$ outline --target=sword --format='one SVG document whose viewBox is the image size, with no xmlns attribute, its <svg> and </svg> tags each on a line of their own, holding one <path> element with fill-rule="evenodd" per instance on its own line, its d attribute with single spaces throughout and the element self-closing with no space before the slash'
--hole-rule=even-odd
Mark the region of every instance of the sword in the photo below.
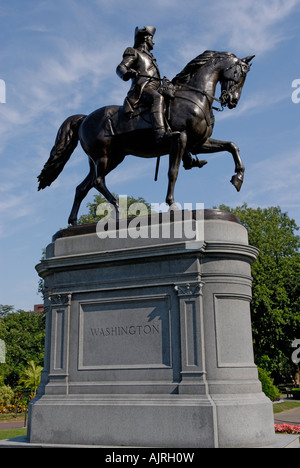
<svg viewBox="0 0 300 468">
<path fill-rule="evenodd" d="M 158 156 L 157 159 L 156 163 L 155 176 L 154 180 L 157 181 L 158 175 L 159 166 L 160 162 L 160 156 Z"/>
</svg>

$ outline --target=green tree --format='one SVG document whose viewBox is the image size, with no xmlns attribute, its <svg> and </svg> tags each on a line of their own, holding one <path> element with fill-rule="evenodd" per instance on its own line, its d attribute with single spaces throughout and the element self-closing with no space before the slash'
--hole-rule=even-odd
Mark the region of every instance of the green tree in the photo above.
<svg viewBox="0 0 300 468">
<path fill-rule="evenodd" d="M 252 266 L 253 286 L 253 299 L 251 304 L 254 347 L 256 364 L 270 372 L 276 377 L 278 372 L 282 375 L 296 370 L 291 360 L 292 349 L 291 344 L 293 340 L 299 338 L 300 322 L 300 238 L 297 234 L 298 228 L 294 220 L 288 217 L 287 213 L 281 211 L 280 207 L 259 208 L 253 209 L 244 204 L 234 209 L 222 205 L 218 208 L 233 212 L 248 230 L 249 243 L 259 249 L 260 253 L 258 259 Z"/>
<path fill-rule="evenodd" d="M 43 369 L 43 367 L 39 365 L 36 365 L 34 361 L 32 360 L 28 363 L 28 367 L 22 371 L 21 376 L 19 382 L 25 386 L 25 388 L 30 388 L 31 390 L 31 397 L 35 397 L 37 390 L 41 377 L 41 373 Z"/>
<path fill-rule="evenodd" d="M 266 395 L 267 397 L 273 401 L 279 398 L 280 393 L 276 386 L 274 385 L 273 380 L 269 375 L 269 374 L 266 370 L 259 368 L 258 369 L 258 376 L 261 382 L 262 386 L 262 390 Z"/>
<path fill-rule="evenodd" d="M 0 304 L 0 319 L 4 317 L 8 314 L 14 310 L 14 307 L 9 305 L 4 305 Z"/>
<path fill-rule="evenodd" d="M 4 406 L 10 403 L 13 398 L 14 394 L 14 393 L 10 387 L 5 385 L 1 385 L 3 386 L 0 386 L 0 406 Z"/>
<path fill-rule="evenodd" d="M 16 310 L 10 309 L 10 311 L 0 319 L 0 338 L 5 342 L 6 352 L 6 356 L 5 363 L 0 365 L 0 373 L 4 378 L 4 383 L 14 388 L 18 385 L 19 379 L 21 374 L 26 367 L 28 362 L 32 360 L 39 365 L 43 365 L 44 355 L 45 321 L 45 315 L 41 314 L 29 313 L 22 310 Z"/>
<path fill-rule="evenodd" d="M 92 203 L 91 202 L 87 203 L 88 214 L 83 214 L 78 220 L 78 224 L 88 224 L 97 222 L 105 215 L 99 216 L 97 214 L 97 209 L 100 204 L 104 203 L 108 203 L 106 199 L 100 194 L 96 194 Z M 135 198 L 132 196 L 127 196 L 127 210 L 132 204 L 137 203 L 142 203 L 146 206 L 149 213 L 151 212 L 151 206 L 145 199 L 141 197 Z M 119 196 L 113 193 L 114 196 L 117 200 Z"/>
</svg>

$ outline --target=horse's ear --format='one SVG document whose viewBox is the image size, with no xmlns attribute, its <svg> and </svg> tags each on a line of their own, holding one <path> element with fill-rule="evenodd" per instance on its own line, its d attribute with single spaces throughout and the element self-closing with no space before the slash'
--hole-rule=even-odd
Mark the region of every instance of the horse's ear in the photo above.
<svg viewBox="0 0 300 468">
<path fill-rule="evenodd" d="M 242 61 L 248 64 L 249 64 L 249 62 L 256 56 L 255 55 L 249 56 L 248 56 L 240 60 Z"/>
</svg>

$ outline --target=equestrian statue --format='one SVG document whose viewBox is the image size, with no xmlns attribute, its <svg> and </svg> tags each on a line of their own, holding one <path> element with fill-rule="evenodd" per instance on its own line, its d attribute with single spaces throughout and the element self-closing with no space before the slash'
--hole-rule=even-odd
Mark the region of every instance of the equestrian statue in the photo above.
<svg viewBox="0 0 300 468">
<path fill-rule="evenodd" d="M 236 144 L 229 141 L 220 141 L 211 138 L 214 125 L 213 109 L 220 110 L 213 105 L 215 100 L 222 107 L 235 108 L 239 101 L 244 83 L 254 55 L 240 59 L 230 52 L 205 51 L 187 64 L 182 71 L 170 81 L 165 77 L 161 78 L 158 66 L 151 51 L 154 45 L 153 39 L 156 29 L 153 25 L 135 29 L 134 47 L 128 47 L 123 54 L 123 58 L 116 71 L 119 77 L 125 81 L 132 80 L 132 84 L 122 106 L 111 105 L 100 108 L 88 115 L 79 114 L 68 117 L 61 126 L 49 158 L 39 176 L 39 190 L 51 185 L 61 172 L 79 142 L 88 156 L 90 169 L 88 175 L 77 187 L 74 202 L 68 221 L 72 225 L 76 225 L 78 213 L 81 203 L 91 188 L 96 188 L 115 208 L 117 215 L 119 211 L 117 200 L 108 189 L 104 178 L 123 161 L 127 154 L 145 158 L 157 158 L 155 177 L 156 180 L 160 157 L 169 154 L 168 185 L 166 203 L 171 207 L 174 203 L 174 189 L 181 161 L 186 171 L 195 167 L 200 168 L 208 162 L 197 158 L 198 154 L 226 151 L 232 154 L 236 170 L 231 180 L 238 192 L 241 188 L 245 169 Z M 221 86 L 221 98 L 215 98 L 215 92 L 218 81 Z"/>
</svg>

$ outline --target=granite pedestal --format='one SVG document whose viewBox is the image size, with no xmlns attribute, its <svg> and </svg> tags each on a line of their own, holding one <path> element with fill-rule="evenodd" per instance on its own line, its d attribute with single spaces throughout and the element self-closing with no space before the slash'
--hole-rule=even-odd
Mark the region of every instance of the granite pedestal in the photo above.
<svg viewBox="0 0 300 468">
<path fill-rule="evenodd" d="M 258 254 L 258 250 L 248 244 L 247 231 L 233 215 L 215 210 L 177 212 L 171 222 L 168 213 L 151 218 L 151 227 L 148 221 L 117 226 L 117 236 L 100 239 L 97 225 L 73 227 L 59 232 L 48 247 L 46 257 L 37 267 L 38 274 L 45 280 L 45 307 L 47 311 L 45 365 L 37 397 L 30 405 L 29 422 L 29 443 L 151 447 L 255 447 L 271 445 L 275 439 L 272 405 L 262 392 L 253 356 L 250 310 L 251 292 L 251 266 Z M 183 216 L 190 229 L 179 227 Z"/>
</svg>

